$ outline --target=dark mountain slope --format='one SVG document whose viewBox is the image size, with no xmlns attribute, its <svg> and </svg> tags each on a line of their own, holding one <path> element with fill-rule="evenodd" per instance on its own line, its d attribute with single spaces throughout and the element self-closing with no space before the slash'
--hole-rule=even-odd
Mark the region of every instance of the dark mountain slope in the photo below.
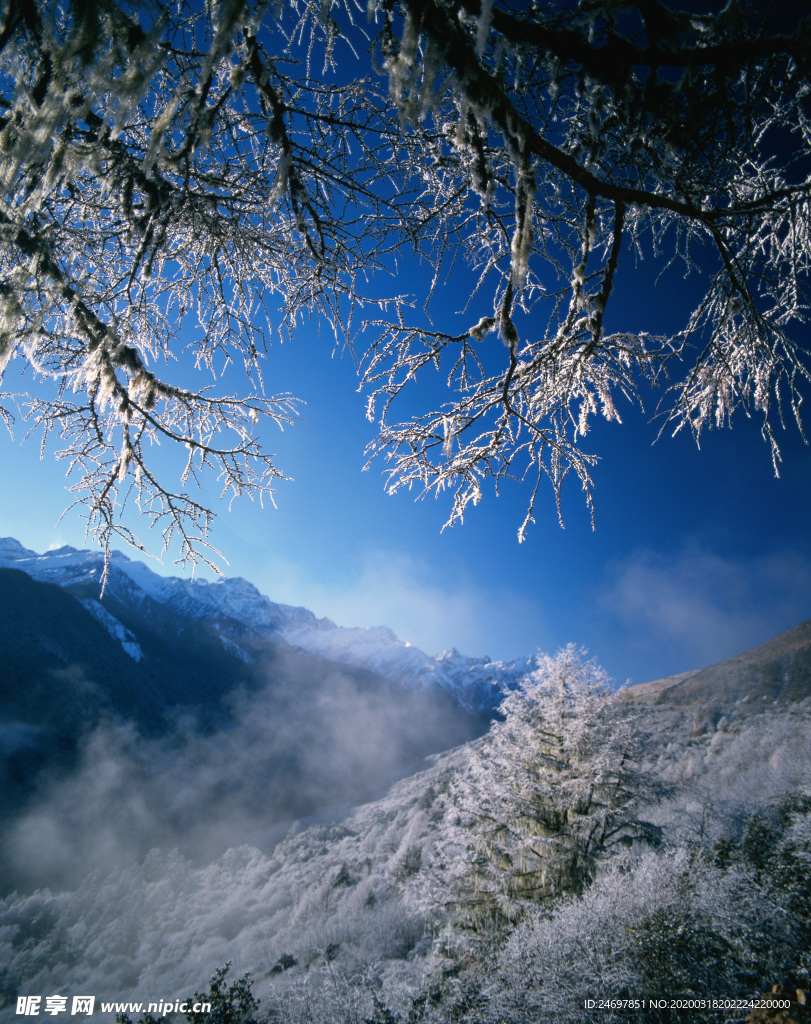
<svg viewBox="0 0 811 1024">
<path fill-rule="evenodd" d="M 139 623 L 135 637 L 144 655 L 137 661 L 107 629 L 71 593 L 54 584 L 38 582 L 19 570 L 0 568 L 0 649 L 3 663 L 0 678 L 0 699 L 3 717 L 74 731 L 96 723 L 100 714 L 109 711 L 135 723 L 146 734 L 163 733 L 170 723 L 166 712 L 185 706 L 208 710 L 236 685 L 253 681 L 244 663 L 201 627 L 183 642 L 179 640 L 185 630 L 175 615 L 169 625 L 174 634 L 174 642 Z"/>
<path fill-rule="evenodd" d="M 391 781 L 412 770 L 425 756 L 466 741 L 486 729 L 485 720 L 458 707 L 445 691 L 411 691 L 369 670 L 347 666 L 274 642 L 224 615 L 189 618 L 142 595 L 130 603 L 125 596 L 106 596 L 100 606 L 95 581 L 64 587 L 35 580 L 19 570 L 0 569 L 0 808 L 6 828 L 79 772 L 86 786 L 93 777 L 92 760 L 122 725 L 134 731 L 135 749 L 113 755 L 134 793 L 141 784 L 149 794 L 150 816 L 161 832 L 146 831 L 140 839 L 145 851 L 169 837 L 182 842 L 181 818 L 191 832 L 212 812 L 206 801 L 186 803 L 172 796 L 173 777 L 182 790 L 188 774 L 213 775 L 220 762 L 223 778 L 199 787 L 219 809 L 261 829 L 338 804 L 354 803 L 380 794 Z M 0 874 L 14 878 L 0 862 Z"/>
<path fill-rule="evenodd" d="M 712 705 L 723 706 L 751 704 L 753 708 L 768 702 L 781 705 L 798 702 L 811 697 L 811 619 L 738 656 L 700 670 L 630 687 L 626 692 L 627 698 L 639 703 L 674 706 Z"/>
</svg>

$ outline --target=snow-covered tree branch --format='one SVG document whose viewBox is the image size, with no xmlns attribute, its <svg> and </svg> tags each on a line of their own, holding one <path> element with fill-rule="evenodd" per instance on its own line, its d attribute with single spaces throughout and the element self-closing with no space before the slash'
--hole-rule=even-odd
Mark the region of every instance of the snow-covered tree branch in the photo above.
<svg viewBox="0 0 811 1024">
<path fill-rule="evenodd" d="M 462 0 L 372 0 L 364 11 L 351 0 L 263 2 L 35 4 L 6 0 L 0 31 L 0 370 L 18 356 L 32 367 L 35 393 L 17 402 L 46 434 L 59 434 L 92 530 L 105 546 L 122 527 L 119 513 L 128 495 L 183 543 L 182 558 L 204 553 L 212 512 L 188 493 L 189 482 L 210 468 L 227 494 L 270 494 L 280 472 L 259 431 L 262 423 L 288 424 L 297 414 L 293 396 L 274 393 L 262 375 L 271 338 L 315 315 L 360 355 L 370 418 L 380 421 L 369 455 L 386 461 L 392 487 L 454 492 L 450 522 L 483 496 L 486 482 L 518 477 L 528 484 L 527 528 L 545 478 L 559 503 L 563 480 L 573 473 L 591 502 L 591 454 L 582 441 L 595 414 L 619 421 L 622 401 L 641 404 L 649 386 L 659 386 L 662 429 L 701 431 L 727 424 L 736 411 L 759 417 L 777 467 L 775 424 L 792 417 L 802 431 L 801 402 L 808 378 L 809 179 L 809 24 L 774 26 L 766 15 L 739 3 L 707 16 L 683 13 L 657 0 L 629 5 L 606 0 L 570 6 Z M 642 257 L 679 266 L 704 284 L 677 329 L 653 335 L 617 323 L 611 302 L 617 278 Z M 429 268 L 423 296 L 381 295 L 380 276 L 417 257 Z M 439 368 L 447 381 L 446 399 L 415 412 L 402 390 Z M 187 451 L 179 487 L 149 453 L 162 440 Z M 440 301 L 445 281 L 464 273 L 471 299 L 458 313 Z M 248 387 L 223 396 L 216 383 L 232 362 L 246 370 Z"/>
</svg>

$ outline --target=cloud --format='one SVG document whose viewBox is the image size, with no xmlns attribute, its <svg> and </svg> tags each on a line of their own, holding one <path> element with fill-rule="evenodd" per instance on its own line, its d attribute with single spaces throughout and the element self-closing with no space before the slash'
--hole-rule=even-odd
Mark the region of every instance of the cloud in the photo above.
<svg viewBox="0 0 811 1024">
<path fill-rule="evenodd" d="M 811 599 L 808 582 L 811 577 L 811 564 L 807 556 L 788 550 L 733 560 L 697 544 L 689 544 L 674 552 L 661 554 L 644 548 L 608 566 L 605 583 L 597 602 L 603 615 L 621 628 L 629 646 L 639 655 L 657 656 L 666 674 L 702 667 L 738 654 L 799 623 L 811 614 Z"/>
<path fill-rule="evenodd" d="M 76 886 L 91 870 L 106 872 L 139 861 L 153 848 L 176 849 L 200 862 L 210 860 L 248 836 L 273 842 L 282 823 L 374 797 L 427 755 L 470 739 L 478 725 L 434 695 L 402 690 L 352 667 L 339 667 L 307 654 L 279 651 L 262 668 L 265 684 L 257 690 L 240 684 L 223 696 L 230 713 L 217 727 L 199 725 L 193 712 L 183 711 L 168 734 L 145 738 L 132 723 L 105 720 L 80 740 L 76 764 L 52 763 L 38 778 L 37 793 L 24 805 L 9 812 L 0 839 L 0 893 L 49 886 L 60 888 Z M 40 739 L 34 728 L 9 724 L 0 731 L 0 744 L 12 750 Z"/>
<path fill-rule="evenodd" d="M 494 658 L 509 658 L 557 646 L 545 622 L 541 604 L 507 587 L 486 588 L 478 584 L 462 569 L 451 578 L 443 576 L 424 559 L 397 551 L 376 549 L 367 552 L 352 579 L 328 584 L 312 579 L 303 569 L 278 559 L 272 562 L 265 582 L 257 581 L 262 591 L 283 596 L 282 601 L 303 605 L 345 627 L 388 625 L 400 638 L 433 655 L 452 646 L 469 655 L 488 655 Z"/>
</svg>

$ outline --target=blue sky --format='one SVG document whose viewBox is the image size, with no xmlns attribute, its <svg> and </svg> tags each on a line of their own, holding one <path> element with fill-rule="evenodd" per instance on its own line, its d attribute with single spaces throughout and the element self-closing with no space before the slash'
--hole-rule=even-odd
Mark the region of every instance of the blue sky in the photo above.
<svg viewBox="0 0 811 1024">
<path fill-rule="evenodd" d="M 415 501 L 414 493 L 385 494 L 381 465 L 363 473 L 364 445 L 373 437 L 351 359 L 332 355 L 332 338 L 305 327 L 294 341 L 271 349 L 267 378 L 271 390 L 293 390 L 306 401 L 301 422 L 282 432 L 265 428 L 268 444 L 292 482 L 279 484 L 276 509 L 242 500 L 220 509 L 212 540 L 229 561 L 228 573 L 248 578 L 275 601 L 303 605 L 344 625 L 388 625 L 403 638 L 433 653 L 453 645 L 465 653 L 506 658 L 575 641 L 586 646 L 618 681 L 641 681 L 704 665 L 738 653 L 811 616 L 811 543 L 807 526 L 811 495 L 811 452 L 793 428 L 785 432 L 782 476 L 776 480 L 756 423 L 741 419 L 735 428 L 705 435 L 700 452 L 690 436 L 664 437 L 654 445 L 657 427 L 641 412 L 624 407 L 622 425 L 596 422 L 588 439 L 601 460 L 595 472 L 596 528 L 593 532 L 578 484 L 564 490 L 565 531 L 560 529 L 550 491 L 524 544 L 516 542 L 527 494 L 518 486 L 487 498 L 469 513 L 464 524 L 442 531 L 450 499 Z M 68 501 L 63 464 L 41 459 L 36 438 L 20 447 L 21 423 L 16 442 L 2 436 L 3 484 L 0 494 L 0 530 L 39 551 L 66 543 L 83 546 L 83 524 L 76 510 L 56 524 Z M 614 312 L 616 320 L 647 319 L 631 286 Z M 665 288 L 650 298 L 651 309 L 677 304 L 678 288 Z M 216 485 L 210 482 L 203 493 L 216 503 Z M 160 571 L 178 572 L 167 556 Z M 159 552 L 160 537 L 143 536 Z"/>
</svg>

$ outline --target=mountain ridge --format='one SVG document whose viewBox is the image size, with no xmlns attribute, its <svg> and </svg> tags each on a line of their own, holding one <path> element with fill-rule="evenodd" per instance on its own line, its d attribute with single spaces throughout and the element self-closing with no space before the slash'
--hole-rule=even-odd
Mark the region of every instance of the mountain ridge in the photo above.
<svg viewBox="0 0 811 1024">
<path fill-rule="evenodd" d="M 131 751 L 132 770 L 147 779 L 155 796 L 141 841 L 147 849 L 169 836 L 185 849 L 206 833 L 207 802 L 190 807 L 180 800 L 176 820 L 190 822 L 187 835 L 164 811 L 186 787 L 186 754 L 194 765 L 204 749 L 232 750 L 222 768 L 223 782 L 210 779 L 211 800 L 238 833 L 248 820 L 270 829 L 329 807 L 367 800 L 383 786 L 416 770 L 424 757 L 482 735 L 490 717 L 463 707 L 442 687 L 407 687 L 365 665 L 337 661 L 284 640 L 284 624 L 316 624 L 313 613 L 272 603 L 244 580 L 217 587 L 163 579 L 118 554 L 112 561 L 104 596 L 99 595 L 103 556 L 64 547 L 41 557 L 8 539 L 0 543 L 0 812 L 13 821 L 29 811 L 49 788 L 87 770 L 102 788 L 121 774 L 116 747 Z M 43 881 L 0 845 L 0 891 Z M 100 761 L 100 772 L 84 767 Z"/>
<path fill-rule="evenodd" d="M 12 538 L 0 538 L 0 567 L 20 569 L 39 581 L 55 583 L 87 602 L 95 600 L 113 619 L 94 613 L 123 642 L 131 645 L 130 653 L 135 656 L 137 637 L 125 635 L 128 628 L 114 611 L 124 606 L 144 606 L 151 602 L 192 619 L 217 619 L 222 644 L 247 661 L 251 658 L 245 644 L 251 634 L 349 666 L 373 671 L 405 688 L 424 691 L 441 690 L 448 694 L 463 710 L 492 715 L 507 691 L 515 688 L 536 663 L 535 655 L 504 662 L 463 655 L 452 648 L 433 657 L 398 637 L 387 627 L 340 627 L 327 618 L 319 618 L 308 609 L 274 602 L 243 577 L 226 577 L 214 582 L 159 576 L 146 565 L 116 550 L 111 554 L 104 597 L 98 598 L 104 566 L 104 553 L 65 546 L 39 555 Z"/>
<path fill-rule="evenodd" d="M 811 620 L 807 620 L 744 652 L 704 668 L 632 686 L 623 691 L 625 698 L 638 704 L 681 706 L 713 705 L 728 706 L 769 701 L 775 704 L 797 703 L 811 696 Z"/>
<path fill-rule="evenodd" d="M 143 563 L 117 551 L 111 553 L 105 594 L 100 598 L 104 553 L 65 546 L 39 555 L 13 538 L 0 538 L 0 567 L 17 568 L 39 581 L 54 583 L 73 595 L 133 659 L 145 656 L 127 611 L 134 608 L 157 629 L 166 611 L 190 621 L 204 621 L 216 631 L 221 648 L 248 665 L 257 646 L 267 641 L 284 648 L 317 656 L 340 665 L 370 671 L 408 690 L 445 693 L 463 710 L 492 717 L 504 696 L 537 667 L 537 654 L 504 661 L 465 655 L 453 648 L 432 656 L 398 637 L 387 627 L 343 627 L 304 608 L 273 601 L 243 577 L 225 577 L 214 582 L 160 576 Z M 811 619 L 749 650 L 706 667 L 626 687 L 625 698 L 639 704 L 681 706 L 704 704 L 731 706 L 751 700 L 797 701 L 811 694 L 811 624 Z"/>
</svg>

